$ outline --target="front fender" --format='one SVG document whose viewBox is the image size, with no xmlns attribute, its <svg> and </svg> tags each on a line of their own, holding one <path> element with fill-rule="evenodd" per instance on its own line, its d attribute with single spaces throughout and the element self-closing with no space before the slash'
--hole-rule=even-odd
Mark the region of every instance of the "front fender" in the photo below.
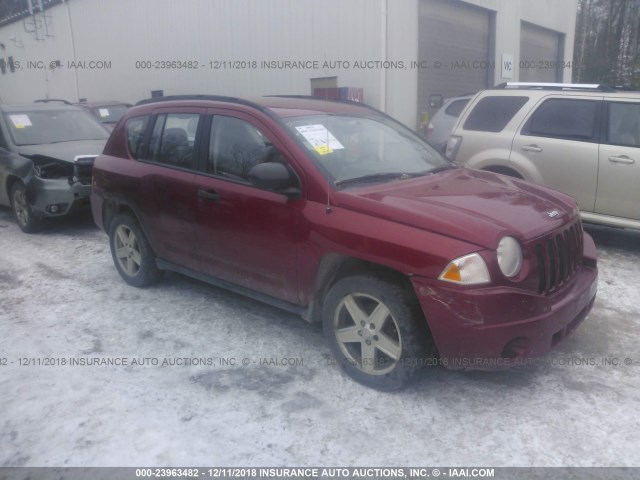
<svg viewBox="0 0 640 480">
<path fill-rule="evenodd" d="M 8 173 L 5 183 L 5 189 L 9 203 L 11 203 L 11 190 L 15 182 L 20 182 L 25 185 L 26 190 L 27 200 L 30 204 L 33 204 L 35 200 L 35 192 L 32 183 L 33 178 L 36 177 L 33 161 L 31 159 L 18 155 L 12 157 L 9 167 L 7 169 Z"/>
</svg>

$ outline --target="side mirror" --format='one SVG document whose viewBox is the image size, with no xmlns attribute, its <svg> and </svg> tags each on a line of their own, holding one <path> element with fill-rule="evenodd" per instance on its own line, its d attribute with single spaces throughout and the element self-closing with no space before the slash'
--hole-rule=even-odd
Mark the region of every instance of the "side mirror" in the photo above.
<svg viewBox="0 0 640 480">
<path fill-rule="evenodd" d="M 268 190 L 276 191 L 285 195 L 290 198 L 296 198 L 299 194 L 299 189 L 294 186 L 294 182 L 292 176 L 287 168 L 284 164 L 277 162 L 264 163 L 258 164 L 251 168 L 248 173 L 248 178 L 251 184 L 256 187 Z"/>
</svg>

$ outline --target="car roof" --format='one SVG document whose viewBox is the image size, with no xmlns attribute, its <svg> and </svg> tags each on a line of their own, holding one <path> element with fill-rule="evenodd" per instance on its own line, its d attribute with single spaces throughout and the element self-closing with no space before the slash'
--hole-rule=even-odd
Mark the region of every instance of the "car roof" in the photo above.
<svg viewBox="0 0 640 480">
<path fill-rule="evenodd" d="M 327 114 L 352 115 L 370 115 L 374 113 L 384 114 L 367 105 L 358 102 L 328 99 L 306 96 L 268 96 L 246 99 L 231 97 L 208 95 L 178 95 L 152 99 L 147 99 L 137 103 L 135 108 L 155 107 L 193 106 L 210 107 L 233 104 L 265 111 L 283 118 L 301 116 Z"/>
<path fill-rule="evenodd" d="M 281 117 L 287 117 L 323 114 L 368 115 L 377 111 L 365 104 L 357 102 L 326 99 L 315 97 L 292 96 L 288 97 L 280 96 L 268 96 L 256 99 L 253 101 L 264 107 L 274 111 Z"/>
<path fill-rule="evenodd" d="M 618 90 L 603 85 L 587 84 L 582 84 L 526 83 L 516 83 L 504 83 L 480 92 L 484 96 L 527 96 L 537 98 L 548 96 L 565 96 L 569 97 L 574 96 L 603 98 L 610 99 L 622 99 L 627 98 L 640 99 L 640 91 L 626 90 L 622 89 Z"/>
<path fill-rule="evenodd" d="M 473 98 L 476 94 L 477 93 L 472 93 L 470 94 L 461 95 L 459 96 L 449 97 L 444 100 L 445 103 L 449 103 L 449 102 Z"/>
</svg>

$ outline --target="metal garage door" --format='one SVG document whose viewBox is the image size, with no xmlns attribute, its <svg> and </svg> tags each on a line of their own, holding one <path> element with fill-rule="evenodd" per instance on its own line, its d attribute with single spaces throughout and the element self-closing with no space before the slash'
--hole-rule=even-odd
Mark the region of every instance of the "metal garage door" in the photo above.
<svg viewBox="0 0 640 480">
<path fill-rule="evenodd" d="M 531 81 L 544 82 L 554 82 L 561 81 L 561 70 L 557 68 L 556 64 L 562 56 L 563 34 L 528 23 L 522 21 L 521 26 L 520 51 L 520 71 L 519 80 L 523 82 Z"/>
<path fill-rule="evenodd" d="M 430 95 L 439 94 L 446 98 L 476 92 L 489 86 L 489 79 L 493 80 L 493 30 L 493 12 L 455 0 L 420 0 L 419 9 L 419 58 L 421 62 L 418 75 L 418 109 L 419 115 L 424 111 Z"/>
</svg>

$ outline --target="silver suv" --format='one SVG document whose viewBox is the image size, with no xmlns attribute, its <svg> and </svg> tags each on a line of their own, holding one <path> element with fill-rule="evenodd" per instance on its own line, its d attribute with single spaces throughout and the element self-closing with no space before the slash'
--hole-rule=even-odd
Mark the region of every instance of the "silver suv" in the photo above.
<svg viewBox="0 0 640 480">
<path fill-rule="evenodd" d="M 640 93 L 617 91 L 602 85 L 564 84 L 506 83 L 479 93 L 469 103 L 458 119 L 447 142 L 446 155 L 460 165 L 505 174 L 548 186 L 573 196 L 578 204 L 584 221 L 613 226 L 640 229 Z"/>
<path fill-rule="evenodd" d="M 466 95 L 447 99 L 440 109 L 436 112 L 431 121 L 429 122 L 426 137 L 427 142 L 439 151 L 443 152 L 449 135 L 458 117 L 473 95 Z"/>
</svg>

